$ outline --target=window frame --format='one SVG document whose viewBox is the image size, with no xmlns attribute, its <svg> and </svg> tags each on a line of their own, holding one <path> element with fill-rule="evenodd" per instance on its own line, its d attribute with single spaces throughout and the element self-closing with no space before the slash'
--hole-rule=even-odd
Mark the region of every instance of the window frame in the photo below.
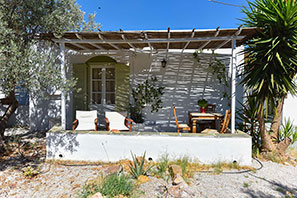
<svg viewBox="0 0 297 198">
<path fill-rule="evenodd" d="M 106 70 L 107 68 L 111 68 L 115 69 L 115 65 L 110 63 L 104 63 L 100 64 L 96 63 L 98 64 L 90 64 L 90 70 L 89 74 L 90 88 L 89 95 L 90 93 L 90 104 L 94 105 L 108 105 L 115 106 L 115 95 L 116 93 L 114 89 L 114 92 L 108 92 L 110 93 L 114 93 L 114 104 L 107 104 L 106 101 Z M 97 69 L 95 68 L 101 68 L 103 69 L 101 81 L 102 82 L 102 86 L 101 91 L 102 89 L 101 96 L 101 104 L 95 103 L 93 99 L 93 80 L 93 69 Z M 114 85 L 115 87 L 115 82 L 116 80 L 114 77 Z"/>
</svg>

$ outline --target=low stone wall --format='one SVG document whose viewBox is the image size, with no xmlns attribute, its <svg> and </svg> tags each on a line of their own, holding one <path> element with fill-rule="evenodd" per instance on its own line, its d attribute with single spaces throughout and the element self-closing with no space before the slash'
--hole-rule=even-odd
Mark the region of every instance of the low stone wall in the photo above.
<svg viewBox="0 0 297 198">
<path fill-rule="evenodd" d="M 231 162 L 236 161 L 241 165 L 251 165 L 252 147 L 251 137 L 245 134 L 231 134 L 209 135 L 193 134 L 161 133 L 129 133 L 111 134 L 107 132 L 76 133 L 68 132 L 48 132 L 46 137 L 47 145 L 47 159 L 95 161 L 113 162 L 127 158 L 131 159 L 131 152 L 141 156 L 146 151 L 146 157 L 155 160 L 159 159 L 164 154 L 169 154 L 169 158 L 174 159 L 185 156 L 202 163 L 208 164 L 222 162 Z"/>
</svg>

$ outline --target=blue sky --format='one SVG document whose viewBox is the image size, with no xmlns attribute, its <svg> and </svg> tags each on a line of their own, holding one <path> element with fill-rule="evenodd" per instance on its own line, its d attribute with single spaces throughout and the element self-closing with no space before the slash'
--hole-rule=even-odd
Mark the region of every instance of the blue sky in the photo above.
<svg viewBox="0 0 297 198">
<path fill-rule="evenodd" d="M 241 12 L 239 7 L 229 6 L 211 2 L 208 0 L 77 0 L 78 4 L 81 5 L 83 11 L 87 13 L 97 13 L 96 19 L 102 26 L 101 30 L 106 31 L 111 30 L 113 31 L 121 29 L 126 30 L 159 30 L 167 29 L 169 26 L 172 30 L 177 29 L 190 29 L 194 28 L 199 29 L 213 29 L 219 26 L 222 28 L 234 28 L 239 26 L 241 22 L 237 19 L 244 16 Z M 246 5 L 246 0 L 220 0 L 221 2 L 230 3 L 238 5 Z"/>
</svg>

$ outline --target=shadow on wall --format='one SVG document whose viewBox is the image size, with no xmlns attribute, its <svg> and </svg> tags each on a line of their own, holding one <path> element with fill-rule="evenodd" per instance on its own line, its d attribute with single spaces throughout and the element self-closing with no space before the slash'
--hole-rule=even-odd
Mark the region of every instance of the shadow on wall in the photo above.
<svg viewBox="0 0 297 198">
<path fill-rule="evenodd" d="M 9 127 L 18 126 L 24 127 L 25 126 L 29 126 L 29 105 L 19 105 L 19 106 L 14 113 L 10 118 L 8 124 Z M 5 113 L 7 106 L 2 106 L 1 104 L 0 109 L 1 116 Z"/>
<path fill-rule="evenodd" d="M 137 73 L 135 73 L 134 80 L 134 89 L 137 84 L 141 83 L 149 77 L 152 76 L 156 76 L 159 82 L 159 85 L 165 87 L 163 97 L 162 95 L 163 107 L 156 113 L 151 113 L 148 108 L 145 111 L 145 123 L 146 127 L 145 131 L 176 131 L 176 126 L 173 113 L 172 105 L 174 104 L 177 111 L 178 121 L 182 123 L 188 123 L 188 111 L 200 111 L 196 101 L 204 97 L 210 104 L 216 104 L 216 111 L 223 113 L 226 109 L 230 109 L 229 100 L 223 96 L 225 90 L 230 96 L 230 88 L 224 88 L 224 85 L 220 83 L 216 76 L 212 74 L 211 70 L 209 68 L 209 64 L 213 61 L 213 56 L 210 54 L 204 54 L 200 56 L 200 61 L 198 62 L 195 60 L 192 54 L 173 53 L 169 53 L 167 58 L 168 62 L 166 67 L 162 68 L 160 63 L 166 56 L 166 54 L 158 54 L 154 56 L 154 60 L 151 66 L 151 72 L 147 70 Z M 226 55 L 216 54 L 216 58 L 220 60 L 226 67 L 227 72 L 230 64 L 230 56 Z"/>
<path fill-rule="evenodd" d="M 62 158 L 64 156 L 60 156 L 60 153 L 70 152 L 71 153 L 75 152 L 78 150 L 76 149 L 79 145 L 79 141 L 78 143 L 77 138 L 78 134 L 76 133 L 59 133 L 58 135 L 54 133 L 48 133 L 47 136 L 46 141 L 47 139 L 46 145 L 48 149 L 47 150 L 47 157 L 49 158 L 53 158 L 56 156 L 58 156 Z"/>
<path fill-rule="evenodd" d="M 40 99 L 39 97 L 38 99 L 30 98 L 30 131 L 46 131 L 50 129 L 53 125 L 60 122 L 60 100 Z"/>
</svg>

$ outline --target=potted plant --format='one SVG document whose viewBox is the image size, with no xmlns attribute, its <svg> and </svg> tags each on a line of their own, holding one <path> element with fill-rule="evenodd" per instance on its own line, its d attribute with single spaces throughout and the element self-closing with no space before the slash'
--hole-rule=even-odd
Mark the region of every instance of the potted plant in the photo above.
<svg viewBox="0 0 297 198">
<path fill-rule="evenodd" d="M 197 103 L 198 105 L 199 107 L 200 105 L 200 111 L 201 113 L 205 113 L 206 112 L 206 108 L 208 104 L 207 100 L 203 99 L 199 99 Z"/>
</svg>

